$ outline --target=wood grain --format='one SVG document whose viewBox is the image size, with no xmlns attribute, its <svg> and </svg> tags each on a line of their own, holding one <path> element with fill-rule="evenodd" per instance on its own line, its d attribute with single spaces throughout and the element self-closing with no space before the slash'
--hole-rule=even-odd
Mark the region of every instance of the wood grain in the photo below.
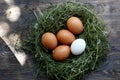
<svg viewBox="0 0 120 80">
<path fill-rule="evenodd" d="M 110 50 L 108 54 L 105 62 L 101 63 L 99 68 L 91 73 L 85 76 L 85 80 L 120 80 L 120 13 L 120 0 L 75 0 L 78 1 L 80 3 L 89 3 L 93 4 L 96 8 L 96 13 L 97 11 L 98 16 L 100 16 L 105 23 L 108 31 L 109 32 Z M 34 80 L 34 61 L 31 55 L 27 55 L 28 57 L 24 66 L 21 66 L 14 55 L 10 50 L 1 37 L 0 39 L 0 80 Z M 5 22 L 10 26 L 10 30 L 6 36 L 7 39 L 11 41 L 12 44 L 13 42 L 13 41 L 9 39 L 10 34 L 17 32 L 21 32 L 24 27 L 24 26 L 28 20 L 28 19 L 35 20 L 35 18 L 32 12 L 31 13 L 31 9 L 38 7 L 43 8 L 50 5 L 49 2 L 55 3 L 55 4 L 67 0 L 14 0 L 14 4 L 20 7 L 21 11 L 21 15 L 18 21 L 14 22 L 10 22 L 6 17 L 5 11 L 9 8 L 9 6 L 4 0 L 0 0 L 0 22 Z M 37 80 L 46 80 L 48 79 L 44 76 Z M 10 45 L 12 45 L 11 43 Z"/>
</svg>

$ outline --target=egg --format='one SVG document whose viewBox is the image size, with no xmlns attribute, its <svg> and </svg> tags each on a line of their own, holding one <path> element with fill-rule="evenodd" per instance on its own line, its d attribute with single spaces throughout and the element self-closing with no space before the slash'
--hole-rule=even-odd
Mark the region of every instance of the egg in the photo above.
<svg viewBox="0 0 120 80">
<path fill-rule="evenodd" d="M 74 34 L 69 31 L 70 30 L 63 29 L 59 31 L 58 31 L 57 35 L 56 35 L 59 42 L 64 45 L 70 45 L 75 39 L 75 38 Z"/>
<path fill-rule="evenodd" d="M 41 38 L 41 42 L 44 47 L 49 50 L 50 50 L 54 49 L 57 45 L 58 41 L 57 43 L 57 38 L 56 37 L 53 33 L 49 32 L 47 32 L 43 34 Z"/>
<path fill-rule="evenodd" d="M 72 33 L 76 34 L 80 34 L 83 30 L 83 24 L 81 20 L 79 18 L 75 17 L 70 17 L 67 21 L 67 27 Z"/>
<path fill-rule="evenodd" d="M 84 51 L 86 47 L 86 43 L 84 39 L 76 39 L 76 41 L 75 39 L 71 45 L 71 50 L 72 54 L 77 55 L 79 55 L 84 52 Z"/>
<path fill-rule="evenodd" d="M 66 45 L 59 45 L 59 46 L 55 48 L 52 55 L 54 60 L 58 61 L 62 61 L 66 59 L 70 56 L 70 47 Z"/>
</svg>

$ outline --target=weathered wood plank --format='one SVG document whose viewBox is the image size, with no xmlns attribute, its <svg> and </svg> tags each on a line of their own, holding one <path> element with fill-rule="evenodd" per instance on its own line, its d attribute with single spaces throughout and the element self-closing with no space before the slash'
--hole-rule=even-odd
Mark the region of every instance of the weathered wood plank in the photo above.
<svg viewBox="0 0 120 80">
<path fill-rule="evenodd" d="M 109 32 L 110 50 L 109 54 L 107 56 L 107 60 L 103 63 L 101 64 L 99 69 L 91 73 L 85 77 L 85 80 L 120 80 L 120 34 L 119 36 L 120 32 L 120 0 L 75 0 L 78 1 L 80 3 L 89 3 L 93 4 L 96 8 L 96 11 L 98 14 L 103 20 L 107 26 Z M 25 65 L 23 66 L 21 66 L 14 55 L 6 45 L 4 41 L 1 38 L 0 41 L 0 76 L 0 80 L 32 80 L 35 78 L 33 77 L 34 71 L 34 63 L 30 55 L 29 54 Z M 20 28 L 23 28 L 25 24 L 25 20 L 26 22 L 28 18 L 34 19 L 34 17 L 31 11 L 29 10 L 37 6 L 41 8 L 48 6 L 49 6 L 49 2 L 56 3 L 54 4 L 59 3 L 63 1 L 68 1 L 66 0 L 28 0 L 14 0 L 15 5 L 19 6 L 21 9 L 21 15 L 18 21 L 14 22 L 10 22 L 6 17 L 5 11 L 6 13 L 6 11 L 10 6 L 4 2 L 6 1 L 4 0 L 0 0 L 0 22 L 7 22 L 11 29 L 10 32 L 7 37 L 9 37 L 9 34 L 13 33 L 15 31 L 23 30 Z M 44 75 L 44 77 L 43 77 L 37 80 L 47 80 Z M 10 0 L 5 0 L 7 1 L 9 1 Z M 12 40 L 11 43 L 13 42 Z M 18 24 L 19 22 L 19 26 Z"/>
</svg>

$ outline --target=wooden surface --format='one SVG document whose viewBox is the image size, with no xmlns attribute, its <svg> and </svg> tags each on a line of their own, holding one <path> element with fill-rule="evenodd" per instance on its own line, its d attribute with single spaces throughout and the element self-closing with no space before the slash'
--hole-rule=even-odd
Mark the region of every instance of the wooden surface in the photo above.
<svg viewBox="0 0 120 80">
<path fill-rule="evenodd" d="M 110 49 L 110 50 L 107 56 L 107 60 L 100 65 L 100 69 L 99 67 L 98 70 L 94 71 L 86 76 L 85 79 L 86 80 L 120 80 L 120 0 L 76 0 L 79 2 L 85 3 L 89 3 L 93 4 L 96 8 L 96 11 L 98 14 L 104 21 L 107 27 L 109 33 Z M 10 30 L 6 36 L 5 37 L 12 43 L 9 45 L 13 45 L 14 43 L 13 39 L 9 38 L 10 35 L 17 32 L 21 32 L 24 27 L 25 23 L 29 20 L 28 19 L 34 20 L 34 16 L 32 12 L 31 11 L 32 8 L 38 7 L 42 8 L 46 6 L 49 6 L 49 2 L 56 3 L 58 3 L 67 0 L 0 0 L 0 26 L 4 27 L 3 23 L 6 23 L 10 28 Z M 34 80 L 34 76 L 33 78 L 34 72 L 34 62 L 31 56 L 29 55 L 27 55 L 26 61 L 24 65 L 20 65 L 20 64 L 15 56 L 8 47 L 4 41 L 0 37 L 0 80 Z M 13 22 L 6 18 L 6 11 L 13 3 L 8 2 L 8 3 L 4 1 L 13 1 L 14 3 L 14 5 L 18 6 L 21 10 L 21 14 L 18 20 L 17 20 Z M 47 80 L 44 76 L 37 80 Z M 1 28 L 0 30 L 1 32 Z"/>
</svg>

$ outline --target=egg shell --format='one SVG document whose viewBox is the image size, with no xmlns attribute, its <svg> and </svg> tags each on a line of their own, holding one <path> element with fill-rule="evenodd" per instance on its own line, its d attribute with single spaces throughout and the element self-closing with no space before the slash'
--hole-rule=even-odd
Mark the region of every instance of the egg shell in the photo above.
<svg viewBox="0 0 120 80">
<path fill-rule="evenodd" d="M 56 35 L 59 42 L 64 45 L 70 45 L 75 39 L 75 38 L 74 34 L 69 31 L 70 30 L 63 29 L 59 31 L 58 31 L 57 35 Z"/>
<path fill-rule="evenodd" d="M 76 55 L 80 55 L 85 49 L 86 47 L 86 43 L 84 39 L 76 39 L 76 41 L 75 39 L 71 45 L 71 50 L 72 54 Z"/>
<path fill-rule="evenodd" d="M 41 38 L 41 42 L 44 47 L 49 50 L 50 50 L 54 49 L 57 45 L 58 41 L 57 43 L 57 38 L 56 37 L 53 33 L 49 32 L 47 32 L 43 34 Z"/>
<path fill-rule="evenodd" d="M 59 45 L 59 46 L 55 48 L 52 55 L 54 60 L 58 61 L 62 61 L 66 59 L 70 56 L 70 47 L 66 45 Z"/>
<path fill-rule="evenodd" d="M 81 20 L 77 17 L 70 17 L 67 21 L 67 27 L 72 33 L 76 34 L 80 34 L 83 30 L 83 24 Z"/>
</svg>

